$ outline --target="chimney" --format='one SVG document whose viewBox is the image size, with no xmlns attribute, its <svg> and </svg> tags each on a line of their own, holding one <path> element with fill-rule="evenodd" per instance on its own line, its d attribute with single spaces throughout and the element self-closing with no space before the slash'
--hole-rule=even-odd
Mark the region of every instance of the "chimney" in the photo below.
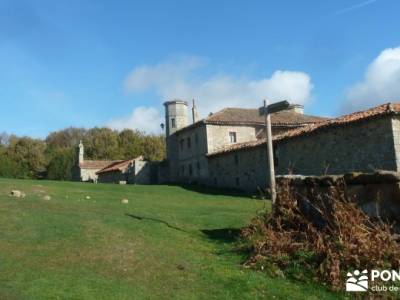
<svg viewBox="0 0 400 300">
<path fill-rule="evenodd" d="M 80 164 L 84 162 L 84 147 L 81 139 L 79 144 L 78 151 L 78 164 Z"/>
<path fill-rule="evenodd" d="M 195 103 L 195 101 L 193 98 L 192 103 L 192 115 L 193 123 L 196 123 L 199 119 L 198 113 L 197 110 Z"/>
</svg>

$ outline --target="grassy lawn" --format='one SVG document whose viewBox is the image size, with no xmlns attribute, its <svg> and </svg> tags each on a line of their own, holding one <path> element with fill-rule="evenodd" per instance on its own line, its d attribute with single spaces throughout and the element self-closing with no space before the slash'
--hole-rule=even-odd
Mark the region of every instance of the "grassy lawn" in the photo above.
<svg viewBox="0 0 400 300">
<path fill-rule="evenodd" d="M 235 251 L 234 234 L 265 206 L 265 202 L 241 197 L 204 193 L 174 186 L 121 186 L 117 185 L 0 179 L 0 299 L 337 299 L 340 295 L 330 293 L 322 287 L 278 278 L 269 278 L 264 273 L 242 268 L 243 257 Z M 20 199 L 8 196 L 11 189 L 18 189 L 26 192 L 26 198 Z M 123 198 L 129 199 L 128 205 L 120 203 Z M 44 200 L 43 195 L 50 195 L 52 200 Z"/>
</svg>

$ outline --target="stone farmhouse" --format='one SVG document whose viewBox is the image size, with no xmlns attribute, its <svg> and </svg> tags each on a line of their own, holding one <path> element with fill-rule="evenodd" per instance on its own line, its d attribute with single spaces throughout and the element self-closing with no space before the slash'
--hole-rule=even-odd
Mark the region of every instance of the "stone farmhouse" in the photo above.
<svg viewBox="0 0 400 300">
<path fill-rule="evenodd" d="M 115 162 L 116 161 L 100 160 L 84 160 L 84 147 L 82 141 L 80 141 L 77 152 L 77 165 L 72 169 L 73 174 L 73 178 L 75 181 L 90 182 L 97 182 L 98 176 L 96 173 L 102 169 Z"/>
<path fill-rule="evenodd" d="M 389 103 L 371 109 L 332 119 L 328 119 L 304 114 L 302 106 L 294 104 L 287 109 L 271 115 L 276 171 L 277 175 L 294 174 L 310 175 L 339 174 L 355 171 L 368 172 L 375 170 L 387 170 L 400 171 L 400 103 Z M 260 188 L 265 188 L 268 183 L 268 172 L 266 144 L 264 125 L 264 116 L 260 116 L 258 109 L 227 108 L 198 121 L 194 105 L 192 111 L 193 124 L 188 124 L 188 104 L 183 100 L 165 101 L 167 160 L 167 181 L 182 183 L 198 183 L 221 188 L 234 188 L 252 192 Z"/>
<path fill-rule="evenodd" d="M 149 184 L 152 178 L 151 175 L 151 164 L 140 156 L 134 159 L 110 161 L 106 160 L 84 160 L 84 147 L 81 140 L 77 152 L 77 165 L 72 169 L 74 181 L 90 182 L 115 183 L 126 184 L 124 183 L 141 184 Z"/>
<path fill-rule="evenodd" d="M 126 183 L 133 184 L 149 184 L 150 182 L 151 170 L 150 163 L 144 160 L 142 155 L 134 159 L 119 161 L 110 164 L 104 168 L 96 172 L 98 179 L 98 183 L 117 183 L 122 184 Z"/>
</svg>

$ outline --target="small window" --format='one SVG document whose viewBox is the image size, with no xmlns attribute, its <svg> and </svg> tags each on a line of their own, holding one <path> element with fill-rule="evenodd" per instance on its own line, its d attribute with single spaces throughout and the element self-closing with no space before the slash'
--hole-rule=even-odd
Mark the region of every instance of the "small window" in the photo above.
<svg viewBox="0 0 400 300">
<path fill-rule="evenodd" d="M 181 176 L 184 176 L 185 171 L 185 167 L 183 164 L 181 167 Z"/>
<path fill-rule="evenodd" d="M 240 185 L 240 181 L 239 177 L 236 177 L 236 186 L 239 187 Z"/>
<path fill-rule="evenodd" d="M 239 158 L 238 154 L 235 154 L 234 157 L 234 161 L 235 165 L 238 165 L 239 163 Z"/>
<path fill-rule="evenodd" d="M 218 181 L 216 177 L 214 179 L 214 186 L 218 186 Z"/>
<path fill-rule="evenodd" d="M 237 132 L 229 132 L 229 135 L 230 143 L 235 143 L 237 142 L 236 133 Z"/>
<path fill-rule="evenodd" d="M 180 142 L 180 149 L 183 150 L 184 148 L 184 139 L 181 139 Z"/>
<path fill-rule="evenodd" d="M 198 133 L 195 133 L 195 143 L 197 147 L 198 144 Z"/>
<path fill-rule="evenodd" d="M 274 145 L 273 148 L 274 164 L 275 169 L 276 168 L 279 167 L 279 160 L 278 153 L 276 145 Z"/>
<path fill-rule="evenodd" d="M 189 174 L 191 177 L 193 172 L 192 168 L 192 164 L 189 164 Z"/>
<path fill-rule="evenodd" d="M 189 148 L 190 150 L 191 146 L 191 139 L 189 136 L 187 139 L 187 148 Z"/>
<path fill-rule="evenodd" d="M 175 118 L 171 118 L 171 126 L 172 128 L 176 128 L 176 122 Z"/>
<path fill-rule="evenodd" d="M 201 168 L 200 163 L 198 160 L 196 166 L 197 164 L 197 169 L 199 172 Z"/>
</svg>

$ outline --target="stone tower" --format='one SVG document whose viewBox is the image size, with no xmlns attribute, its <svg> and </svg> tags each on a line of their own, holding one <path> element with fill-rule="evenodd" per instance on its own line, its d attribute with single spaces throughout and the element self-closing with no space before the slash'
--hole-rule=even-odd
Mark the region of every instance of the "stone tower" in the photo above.
<svg viewBox="0 0 400 300">
<path fill-rule="evenodd" d="M 78 149 L 78 163 L 80 164 L 84 162 L 84 147 L 82 141 L 80 141 Z"/>
<path fill-rule="evenodd" d="M 165 120 L 166 136 L 168 137 L 176 131 L 187 126 L 188 126 L 188 102 L 181 100 L 171 100 L 173 101 L 168 101 L 164 103 L 165 109 Z"/>
</svg>

